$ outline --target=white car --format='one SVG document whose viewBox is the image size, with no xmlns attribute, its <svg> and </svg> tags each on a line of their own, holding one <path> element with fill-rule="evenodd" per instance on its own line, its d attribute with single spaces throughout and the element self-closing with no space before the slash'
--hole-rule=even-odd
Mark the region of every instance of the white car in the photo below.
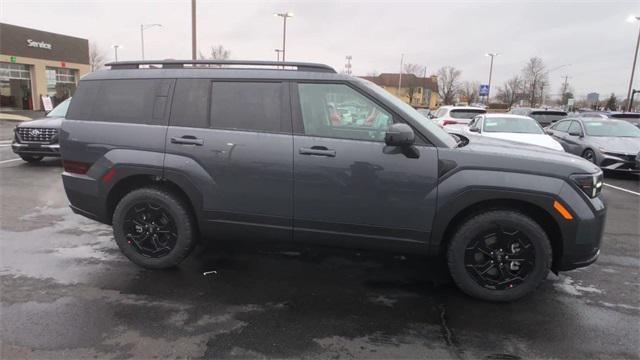
<svg viewBox="0 0 640 360">
<path fill-rule="evenodd" d="M 524 116 L 508 114 L 495 114 L 492 113 L 475 116 L 470 122 L 466 131 L 469 133 L 481 136 L 507 140 L 535 145 L 559 151 L 564 151 L 562 145 L 547 134 L 537 121 L 532 118 Z"/>
<path fill-rule="evenodd" d="M 474 116 L 487 113 L 485 109 L 479 107 L 461 106 L 441 106 L 431 118 L 435 122 L 442 127 L 454 125 L 461 126 L 459 125 L 466 126 Z"/>
</svg>

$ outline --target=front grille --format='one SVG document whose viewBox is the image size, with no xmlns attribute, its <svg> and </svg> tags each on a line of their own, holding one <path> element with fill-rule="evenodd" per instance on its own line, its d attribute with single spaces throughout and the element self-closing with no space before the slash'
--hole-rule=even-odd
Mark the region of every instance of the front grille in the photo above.
<svg viewBox="0 0 640 360">
<path fill-rule="evenodd" d="M 51 128 L 33 128 L 19 127 L 17 130 L 18 137 L 21 142 L 25 142 L 50 143 L 54 141 L 57 134 L 57 129 Z"/>
</svg>

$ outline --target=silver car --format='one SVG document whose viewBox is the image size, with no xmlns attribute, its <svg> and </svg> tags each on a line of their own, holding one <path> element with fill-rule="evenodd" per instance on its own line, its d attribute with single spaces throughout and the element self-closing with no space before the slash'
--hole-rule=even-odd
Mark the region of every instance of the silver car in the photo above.
<svg viewBox="0 0 640 360">
<path fill-rule="evenodd" d="M 640 129 L 625 121 L 619 120 L 596 118 L 569 118 L 559 121 L 546 129 L 562 145 L 566 152 L 572 153 L 583 157 L 604 169 L 640 173 L 640 169 L 635 159 L 640 150 Z"/>
</svg>

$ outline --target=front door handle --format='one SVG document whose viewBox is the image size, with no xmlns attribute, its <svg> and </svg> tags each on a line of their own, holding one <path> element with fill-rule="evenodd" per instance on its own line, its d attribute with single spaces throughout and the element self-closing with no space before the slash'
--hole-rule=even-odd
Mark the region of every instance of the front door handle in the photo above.
<svg viewBox="0 0 640 360">
<path fill-rule="evenodd" d="M 323 146 L 313 146 L 310 148 L 300 148 L 299 150 L 299 154 L 304 155 L 314 155 L 318 156 L 335 157 L 336 155 L 336 151 Z"/>
<path fill-rule="evenodd" d="M 171 139 L 171 143 L 175 144 L 188 145 L 195 145 L 200 146 L 204 144 L 204 140 L 191 135 L 185 135 L 181 137 L 172 137 Z"/>
</svg>

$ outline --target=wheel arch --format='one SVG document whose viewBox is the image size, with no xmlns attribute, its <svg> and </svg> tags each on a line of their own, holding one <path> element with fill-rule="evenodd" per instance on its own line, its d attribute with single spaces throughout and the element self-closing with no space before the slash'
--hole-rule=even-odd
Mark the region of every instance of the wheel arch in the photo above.
<svg viewBox="0 0 640 360">
<path fill-rule="evenodd" d="M 559 225 L 552 215 L 538 203 L 533 201 L 505 196 L 500 197 L 487 198 L 467 203 L 459 207 L 449 215 L 447 219 L 437 219 L 436 224 L 443 224 L 434 230 L 430 243 L 430 253 L 445 256 L 450 241 L 456 229 L 464 222 L 476 214 L 493 210 L 510 210 L 519 212 L 529 216 L 540 225 L 550 239 L 553 254 L 552 265 L 552 270 L 556 269 L 562 258 L 563 250 L 563 236 Z"/>
</svg>

